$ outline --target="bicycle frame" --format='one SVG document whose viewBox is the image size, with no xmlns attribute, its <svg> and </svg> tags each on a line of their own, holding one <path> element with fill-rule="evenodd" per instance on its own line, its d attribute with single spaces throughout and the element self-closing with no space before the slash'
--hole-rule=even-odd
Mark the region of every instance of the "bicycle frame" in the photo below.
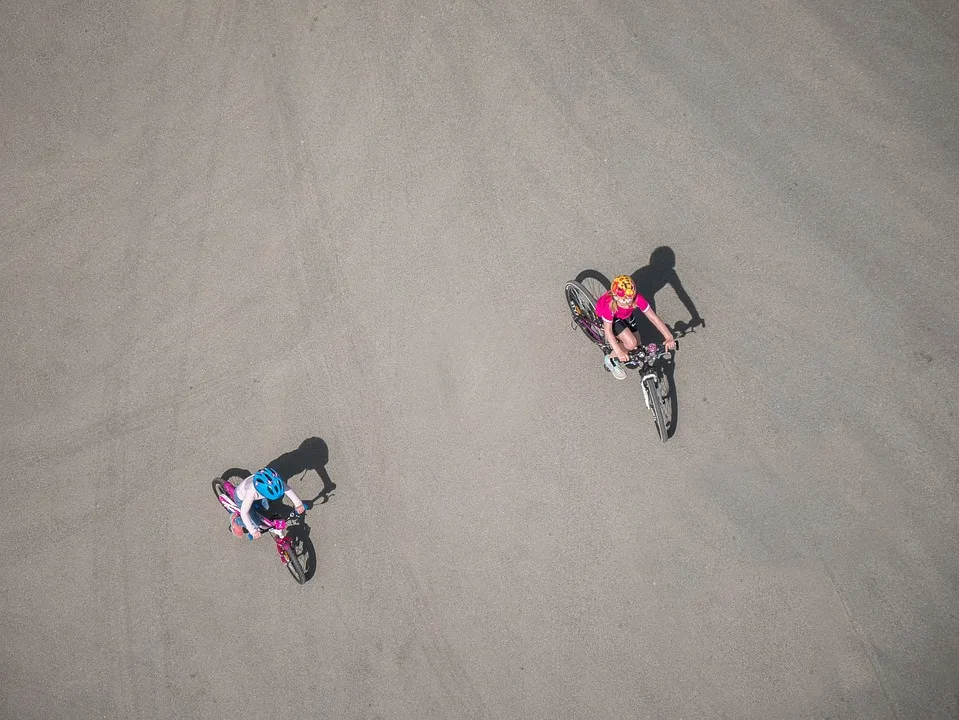
<svg viewBox="0 0 959 720">
<path fill-rule="evenodd" d="M 286 564 L 287 560 L 283 550 L 292 551 L 292 541 L 288 536 L 288 525 L 287 520 L 295 517 L 295 513 L 291 513 L 290 518 L 284 519 L 280 518 L 274 519 L 267 518 L 258 513 L 260 517 L 261 525 L 274 539 L 282 562 Z M 240 509 L 235 486 L 229 481 L 224 481 L 223 485 L 229 495 L 228 499 L 221 498 L 221 502 L 228 511 L 240 513 Z"/>
<path fill-rule="evenodd" d="M 603 328 L 591 322 L 586 317 L 580 317 L 572 320 L 570 325 L 573 327 L 580 326 L 584 328 L 588 328 L 591 335 L 595 338 L 598 345 L 600 344 L 600 340 L 602 341 L 601 346 L 605 352 L 608 352 L 609 346 L 605 338 L 605 334 Z"/>
</svg>

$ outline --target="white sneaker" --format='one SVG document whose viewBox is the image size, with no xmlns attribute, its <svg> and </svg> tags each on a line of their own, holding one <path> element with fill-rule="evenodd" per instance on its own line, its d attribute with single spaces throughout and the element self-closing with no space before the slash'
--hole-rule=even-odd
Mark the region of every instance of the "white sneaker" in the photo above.
<svg viewBox="0 0 959 720">
<path fill-rule="evenodd" d="M 626 378 L 626 373 L 616 358 L 611 355 L 607 355 L 604 362 L 606 369 L 618 380 L 622 380 Z"/>
</svg>

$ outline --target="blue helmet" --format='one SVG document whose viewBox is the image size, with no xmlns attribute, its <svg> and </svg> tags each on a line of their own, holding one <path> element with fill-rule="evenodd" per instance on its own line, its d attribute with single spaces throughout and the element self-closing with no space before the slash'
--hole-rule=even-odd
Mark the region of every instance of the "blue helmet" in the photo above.
<svg viewBox="0 0 959 720">
<path fill-rule="evenodd" d="M 268 500 L 273 501 L 278 499 L 283 496 L 286 490 L 285 484 L 282 478 L 278 475 L 276 471 L 270 468 L 264 468 L 253 475 L 252 478 L 254 488 L 257 492 Z"/>
</svg>

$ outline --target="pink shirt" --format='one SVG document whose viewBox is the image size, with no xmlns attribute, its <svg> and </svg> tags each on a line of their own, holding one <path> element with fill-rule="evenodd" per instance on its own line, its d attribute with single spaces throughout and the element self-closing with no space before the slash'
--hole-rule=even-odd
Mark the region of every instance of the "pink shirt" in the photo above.
<svg viewBox="0 0 959 720">
<path fill-rule="evenodd" d="M 647 312 L 650 308 L 649 304 L 643 296 L 639 294 L 636 295 L 634 305 L 629 307 L 624 308 L 615 303 L 610 292 L 606 292 L 596 302 L 595 310 L 598 316 L 603 320 L 608 322 L 612 322 L 616 319 L 621 319 L 625 320 L 631 317 L 636 307 L 643 313 Z"/>
</svg>

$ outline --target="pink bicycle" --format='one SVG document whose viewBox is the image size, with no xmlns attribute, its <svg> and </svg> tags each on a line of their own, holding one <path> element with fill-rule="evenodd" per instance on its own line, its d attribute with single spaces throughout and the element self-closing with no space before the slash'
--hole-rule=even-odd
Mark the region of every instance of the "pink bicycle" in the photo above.
<svg viewBox="0 0 959 720">
<path fill-rule="evenodd" d="M 297 522 L 300 516 L 292 509 L 286 517 L 279 517 L 267 518 L 261 514 L 262 522 L 261 528 L 270 534 L 274 539 L 280 559 L 297 583 L 302 584 L 306 583 L 306 574 L 294 548 L 292 540 L 289 536 L 289 526 Z M 212 483 L 214 493 L 222 506 L 232 516 L 240 511 L 235 485 L 229 479 L 217 478 Z"/>
</svg>

